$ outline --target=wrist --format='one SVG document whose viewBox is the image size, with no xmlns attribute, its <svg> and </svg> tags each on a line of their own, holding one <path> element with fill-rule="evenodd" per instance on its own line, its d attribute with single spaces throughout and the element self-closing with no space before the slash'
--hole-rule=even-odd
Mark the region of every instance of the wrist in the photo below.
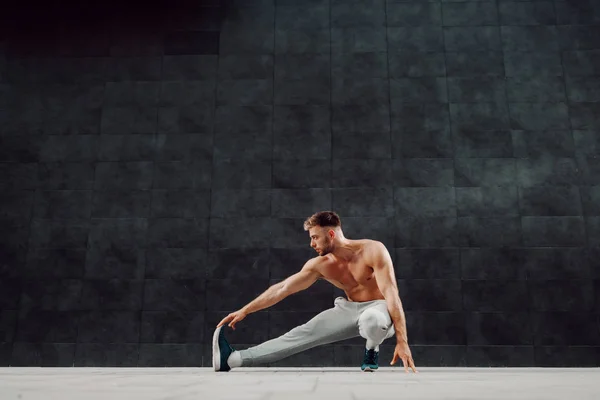
<svg viewBox="0 0 600 400">
<path fill-rule="evenodd" d="M 397 344 L 408 344 L 407 338 L 401 337 L 397 337 L 396 340 L 397 340 Z"/>
</svg>

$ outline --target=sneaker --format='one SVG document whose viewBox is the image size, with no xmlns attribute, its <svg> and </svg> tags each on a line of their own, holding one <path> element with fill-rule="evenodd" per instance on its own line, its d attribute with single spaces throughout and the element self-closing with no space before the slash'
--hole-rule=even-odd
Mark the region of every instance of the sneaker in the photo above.
<svg viewBox="0 0 600 400">
<path fill-rule="evenodd" d="M 224 326 L 221 326 L 214 331 L 212 344 L 213 346 L 213 367 L 215 371 L 221 371 L 225 372 L 231 370 L 231 368 L 227 362 L 229 356 L 236 350 L 231 347 L 227 341 L 224 336 L 223 330 Z"/>
<path fill-rule="evenodd" d="M 368 349 L 370 350 L 365 349 L 364 357 L 362 367 L 361 365 L 361 370 L 365 372 L 372 372 L 378 369 L 378 360 L 379 352 L 378 352 L 373 349 Z"/>
</svg>

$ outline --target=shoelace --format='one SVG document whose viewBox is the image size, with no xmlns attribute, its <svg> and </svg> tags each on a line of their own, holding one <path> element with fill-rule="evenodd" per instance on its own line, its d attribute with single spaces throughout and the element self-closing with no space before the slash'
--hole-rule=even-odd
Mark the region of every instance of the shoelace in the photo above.
<svg viewBox="0 0 600 400">
<path fill-rule="evenodd" d="M 378 352 L 377 352 L 373 349 L 368 349 L 370 350 L 365 350 L 365 358 L 364 363 L 367 364 L 378 364 Z"/>
</svg>

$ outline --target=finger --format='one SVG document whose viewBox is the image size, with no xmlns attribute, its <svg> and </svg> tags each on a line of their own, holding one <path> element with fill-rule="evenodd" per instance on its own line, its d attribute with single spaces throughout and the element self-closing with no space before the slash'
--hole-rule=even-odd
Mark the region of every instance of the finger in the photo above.
<svg viewBox="0 0 600 400">
<path fill-rule="evenodd" d="M 390 365 L 394 365 L 396 363 L 397 359 L 397 355 L 398 354 L 394 353 L 392 360 L 390 363 Z"/>
<path fill-rule="evenodd" d="M 414 373 L 418 373 L 418 371 L 417 371 L 415 366 L 414 361 L 411 357 L 409 360 L 410 362 L 410 366 L 412 369 Z"/>
<path fill-rule="evenodd" d="M 235 325 L 236 325 L 238 321 L 239 323 L 239 319 L 236 315 L 236 317 L 234 317 L 229 326 L 234 330 L 235 330 Z"/>
<path fill-rule="evenodd" d="M 418 372 L 415 367 L 414 361 L 411 356 L 408 356 L 407 359 L 407 363 L 409 368 L 414 372 Z"/>
<path fill-rule="evenodd" d="M 408 373 L 409 372 L 408 367 L 407 357 L 403 357 L 402 359 L 405 371 L 405 373 Z"/>
<path fill-rule="evenodd" d="M 219 327 L 220 327 L 228 321 L 231 317 L 231 315 L 228 315 L 228 316 L 222 319 L 221 322 L 216 326 Z"/>
</svg>

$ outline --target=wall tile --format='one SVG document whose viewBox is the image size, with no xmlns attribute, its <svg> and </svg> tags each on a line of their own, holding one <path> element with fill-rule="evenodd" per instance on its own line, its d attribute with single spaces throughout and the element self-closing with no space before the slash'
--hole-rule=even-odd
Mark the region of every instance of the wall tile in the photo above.
<svg viewBox="0 0 600 400">
<path fill-rule="evenodd" d="M 140 343 L 202 343 L 204 340 L 204 313 L 196 311 L 188 311 L 179 313 L 175 315 L 169 312 L 161 311 L 143 311 L 141 318 L 141 326 Z"/>
<path fill-rule="evenodd" d="M 145 257 L 144 276 L 151 279 L 171 278 L 176 279 L 200 279 L 206 276 L 208 265 L 208 255 L 206 249 L 202 248 L 152 248 L 147 250 L 147 257 Z"/>
<path fill-rule="evenodd" d="M 361 27 L 359 28 L 371 27 L 376 28 L 386 26 L 386 15 L 387 9 L 385 4 L 385 0 L 376 0 L 370 3 L 340 4 L 335 3 L 331 5 L 331 28 L 340 28 Z"/>
<path fill-rule="evenodd" d="M 467 340 L 470 346 L 509 345 L 533 345 L 533 337 L 531 331 L 531 324 L 528 312 L 508 313 L 475 312 L 466 314 L 466 320 L 468 336 Z M 497 326 L 502 326 L 502 329 L 497 329 Z"/>
<path fill-rule="evenodd" d="M 273 189 L 271 193 L 271 215 L 280 218 L 301 218 L 309 216 L 317 210 L 326 210 L 332 208 L 332 192 L 328 189 L 315 189 L 306 190 L 302 189 Z"/>
<path fill-rule="evenodd" d="M 396 248 L 395 251 L 395 257 L 394 268 L 397 279 L 406 279 L 408 283 L 410 279 L 456 279 L 461 277 L 461 254 L 458 249 L 444 249 L 440 248 L 424 249 L 410 249 Z"/>
<path fill-rule="evenodd" d="M 531 367 L 535 365 L 534 358 L 534 347 L 530 346 L 468 346 L 467 351 L 467 359 L 468 365 L 472 365 L 475 367 L 504 367 L 508 366 L 525 367 Z"/>
<path fill-rule="evenodd" d="M 498 51 L 502 50 L 502 38 L 496 26 L 450 26 L 444 28 L 443 32 L 446 51 L 472 52 L 473 51 Z M 484 14 L 486 18 L 490 17 Z"/>
<path fill-rule="evenodd" d="M 517 187 L 511 186 L 491 186 L 487 187 L 459 187 L 455 188 L 457 210 L 458 216 L 469 217 L 514 217 L 519 216 L 518 203 L 518 191 Z"/>
<path fill-rule="evenodd" d="M 554 280 L 530 280 L 528 283 L 531 300 L 531 309 L 537 311 L 570 311 L 574 312 L 583 311 L 593 311 L 594 288 L 590 281 L 574 280 L 564 280 L 560 281 Z"/>
<path fill-rule="evenodd" d="M 208 252 L 207 269 L 206 267 L 207 277 L 211 279 L 266 279 L 270 278 L 270 253 L 269 249 L 221 249 Z"/>
<path fill-rule="evenodd" d="M 81 326 L 80 315 L 75 311 L 37 310 L 25 311 L 19 313 L 17 324 L 17 330 L 15 334 L 15 341 L 36 343 L 49 342 L 73 343 L 77 340 L 78 333 L 83 331 Z"/>
<path fill-rule="evenodd" d="M 291 29 L 283 27 L 275 30 L 275 43 L 274 48 L 275 54 L 293 54 L 316 53 L 329 53 L 331 48 L 330 43 L 330 38 L 331 34 L 329 29 Z"/>
<path fill-rule="evenodd" d="M 395 159 L 393 162 L 393 181 L 395 187 L 449 187 L 453 185 L 454 179 L 454 160 L 447 158 L 406 158 L 402 159 Z"/>
<path fill-rule="evenodd" d="M 527 246 L 558 246 L 577 247 L 585 244 L 585 227 L 583 218 L 579 217 L 535 217 L 522 217 L 521 221 L 523 232 L 523 244 Z"/>
<path fill-rule="evenodd" d="M 513 51 L 524 52 L 537 51 L 552 52 L 560 49 L 559 40 L 559 33 L 556 26 L 500 26 L 500 32 L 503 51 Z"/>
<path fill-rule="evenodd" d="M 512 130 L 513 146 L 515 157 L 537 159 L 542 158 L 543 155 L 548 156 L 552 156 L 561 158 L 572 157 L 575 151 L 574 135 L 568 130 L 532 131 Z"/>
<path fill-rule="evenodd" d="M 481 248 L 460 248 L 460 255 L 461 276 L 463 279 L 491 281 L 496 280 L 525 280 L 528 276 L 528 270 L 527 265 L 536 263 L 540 256 L 536 256 L 534 250 L 505 247 L 483 247 Z"/>
<path fill-rule="evenodd" d="M 466 345 L 465 316 L 460 312 L 417 312 L 415 311 L 406 313 L 407 327 L 407 332 L 409 332 L 410 341 L 415 345 L 420 345 L 424 344 L 431 345 Z"/>
<path fill-rule="evenodd" d="M 506 77 L 542 77 L 549 78 L 563 75 L 563 66 L 561 62 L 561 53 L 555 50 L 539 51 L 533 50 L 529 52 L 524 52 L 516 50 L 504 51 L 504 62 Z"/>
<path fill-rule="evenodd" d="M 171 81 L 186 80 L 208 80 L 216 78 L 217 73 L 217 69 L 221 62 L 216 55 L 165 55 L 162 59 L 162 71 L 161 76 L 163 80 Z"/>
<path fill-rule="evenodd" d="M 536 346 L 575 346 L 598 345 L 599 331 L 597 325 L 589 324 L 589 321 L 594 321 L 594 314 L 581 311 L 574 312 L 548 311 L 546 312 L 536 312 L 531 314 L 531 318 L 534 336 L 534 341 Z"/>
<path fill-rule="evenodd" d="M 177 279 L 170 276 L 168 279 L 164 278 L 158 279 L 146 279 L 144 283 L 143 302 L 143 311 L 166 311 L 177 314 L 186 311 L 198 311 L 205 310 L 208 301 L 207 288 L 208 283 L 203 279 Z"/>
<path fill-rule="evenodd" d="M 139 351 L 139 344 L 122 344 L 100 343 L 77 343 L 75 351 L 75 357 L 73 366 L 78 367 L 135 367 L 138 365 Z"/>
<path fill-rule="evenodd" d="M 470 2 L 466 4 L 456 3 L 449 2 L 451 3 L 442 3 L 441 13 L 442 13 L 444 26 L 480 26 L 495 25 L 499 23 L 498 10 L 495 4 L 491 2 Z"/>
<path fill-rule="evenodd" d="M 138 367 L 194 367 L 196 368 L 201 366 L 204 352 L 204 345 L 200 344 L 155 344 L 148 343 L 146 344 L 140 344 L 139 351 L 139 356 Z"/>
<path fill-rule="evenodd" d="M 527 285 L 525 281 L 503 281 L 481 280 L 463 280 L 462 284 L 463 292 L 463 302 L 465 310 L 471 311 L 492 312 L 502 311 L 504 312 L 525 311 L 530 310 Z M 508 291 L 512 292 L 511 297 L 501 295 Z"/>
<path fill-rule="evenodd" d="M 420 26 L 418 27 L 387 27 L 387 34 L 388 51 L 394 50 L 397 51 L 415 51 L 438 52 L 444 50 L 444 32 L 441 27 Z M 451 50 L 447 48 L 446 50 Z"/>
<path fill-rule="evenodd" d="M 509 186 L 513 185 L 517 176 L 517 173 L 515 160 L 506 158 L 456 158 L 454 163 L 455 173 L 455 183 L 456 187 L 466 187 Z"/>
<path fill-rule="evenodd" d="M 499 51 L 491 51 L 482 50 L 478 51 L 448 51 L 444 52 L 447 76 L 465 77 L 482 76 L 504 76 L 505 72 L 503 58 L 503 53 Z"/>
<path fill-rule="evenodd" d="M 498 2 L 498 8 L 500 16 L 500 25 L 553 25 L 556 21 L 555 9 L 554 4 L 550 1 L 515 2 L 509 1 Z"/>
<path fill-rule="evenodd" d="M 14 367 L 69 367 L 73 366 L 75 351 L 75 344 L 65 343 L 22 343 L 18 342 L 13 344 L 12 355 L 10 365 Z"/>
<path fill-rule="evenodd" d="M 398 288 L 403 304 L 403 308 L 407 311 L 462 311 L 463 308 L 461 294 L 461 281 L 457 279 L 400 279 L 398 282 Z"/>
</svg>

